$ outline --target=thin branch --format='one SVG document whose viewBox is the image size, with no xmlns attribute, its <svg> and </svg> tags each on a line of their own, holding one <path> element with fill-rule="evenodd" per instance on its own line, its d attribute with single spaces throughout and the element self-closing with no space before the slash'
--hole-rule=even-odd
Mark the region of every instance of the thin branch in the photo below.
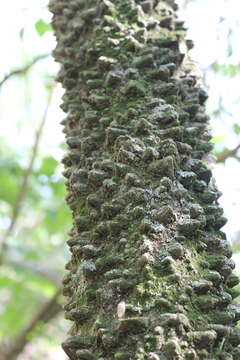
<svg viewBox="0 0 240 360">
<path fill-rule="evenodd" d="M 19 354 L 23 351 L 26 345 L 30 340 L 31 334 L 39 323 L 47 323 L 57 315 L 62 309 L 61 305 L 58 302 L 60 296 L 62 291 L 60 287 L 51 299 L 46 301 L 40 309 L 31 320 L 29 323 L 19 336 L 12 342 L 8 345 L 4 343 L 1 344 L 0 351 L 0 360 L 15 360 Z"/>
<path fill-rule="evenodd" d="M 6 232 L 0 242 L 0 247 L 1 245 L 2 252 L 0 256 L 0 263 L 2 263 L 4 254 L 7 248 L 7 242 L 8 238 L 12 233 L 16 225 L 21 209 L 23 200 L 25 196 L 28 185 L 33 169 L 39 146 L 40 140 L 42 133 L 47 117 L 55 85 L 55 84 L 50 88 L 47 104 L 41 121 L 35 137 L 35 141 L 32 148 L 32 152 L 28 166 L 23 177 L 21 185 L 14 206 L 10 224 Z"/>
<path fill-rule="evenodd" d="M 19 261 L 15 261 L 8 258 L 8 265 L 15 268 L 17 270 L 24 270 L 42 277 L 43 278 L 53 283 L 58 286 L 61 284 L 62 278 L 61 273 L 54 272 L 54 271 L 46 266 L 47 265 L 43 266 L 42 267 L 40 263 L 32 263 Z"/>
<path fill-rule="evenodd" d="M 5 75 L 3 79 L 0 82 L 0 89 L 4 83 L 9 79 L 14 76 L 18 75 L 22 75 L 28 72 L 32 66 L 33 66 L 40 60 L 47 58 L 50 55 L 48 54 L 42 54 L 44 55 L 40 55 L 33 59 L 30 63 L 23 67 L 15 70 Z"/>
<path fill-rule="evenodd" d="M 225 162 L 225 160 L 231 157 L 238 158 L 237 155 L 237 153 L 240 148 L 240 143 L 239 145 L 234 148 L 235 149 L 229 150 L 227 149 L 220 153 L 216 156 L 216 162 L 218 163 Z"/>
</svg>

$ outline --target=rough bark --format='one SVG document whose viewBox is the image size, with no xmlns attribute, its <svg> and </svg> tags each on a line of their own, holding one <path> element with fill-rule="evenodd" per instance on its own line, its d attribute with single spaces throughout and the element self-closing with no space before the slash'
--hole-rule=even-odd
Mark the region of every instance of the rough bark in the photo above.
<svg viewBox="0 0 240 360">
<path fill-rule="evenodd" d="M 156 359 L 240 359 L 239 343 L 240 333 L 235 324 L 240 318 L 240 311 L 231 301 L 237 295 L 234 287 L 239 281 L 232 273 L 234 266 L 229 245 L 221 228 L 227 222 L 217 200 L 220 195 L 212 180 L 212 175 L 205 162 L 211 146 L 207 129 L 208 119 L 204 107 L 206 93 L 199 87 L 197 77 L 186 64 L 185 49 L 192 47 L 191 41 L 185 40 L 184 24 L 176 18 L 177 5 L 171 0 L 94 0 L 52 0 L 50 4 L 57 41 L 54 57 L 62 64 L 59 79 L 66 90 L 61 108 L 68 114 L 63 123 L 69 150 L 63 160 L 68 193 L 67 200 L 73 215 L 73 225 L 68 242 L 72 256 L 66 268 L 70 271 L 64 280 L 64 294 L 70 298 L 65 306 L 66 318 L 74 322 L 69 338 L 62 345 L 70 359 L 101 360 Z"/>
</svg>

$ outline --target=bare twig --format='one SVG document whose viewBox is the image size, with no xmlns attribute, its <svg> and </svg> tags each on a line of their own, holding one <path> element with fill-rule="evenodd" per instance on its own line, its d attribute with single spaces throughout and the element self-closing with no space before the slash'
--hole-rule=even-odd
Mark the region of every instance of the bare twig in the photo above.
<svg viewBox="0 0 240 360">
<path fill-rule="evenodd" d="M 48 111 L 50 106 L 55 84 L 50 89 L 48 98 L 47 105 L 43 114 L 43 116 L 38 129 L 35 136 L 35 141 L 32 148 L 32 152 L 28 166 L 23 177 L 21 185 L 14 205 L 10 224 L 6 232 L 0 242 L 1 249 L 2 251 L 0 257 L 0 263 L 2 263 L 5 252 L 7 248 L 7 239 L 12 233 L 15 227 L 19 215 L 21 210 L 22 202 L 25 196 L 29 181 L 37 154 L 41 136 L 47 117 Z"/>
<path fill-rule="evenodd" d="M 0 360 L 15 360 L 20 353 L 22 352 L 26 345 L 30 340 L 30 336 L 31 334 L 39 323 L 47 323 L 57 315 L 62 309 L 61 305 L 58 302 L 61 293 L 61 289 L 59 288 L 51 299 L 45 302 L 38 312 L 34 316 L 26 327 L 18 337 L 14 341 L 9 344 L 2 343 L 0 347 Z"/>
<path fill-rule="evenodd" d="M 14 260 L 12 260 L 8 258 L 8 265 L 16 269 L 17 270 L 24 270 L 30 272 L 31 274 L 35 274 L 49 281 L 50 281 L 58 286 L 61 284 L 62 278 L 61 273 L 57 272 L 53 270 L 45 264 L 45 266 L 43 266 L 39 263 L 18 261 Z"/>
<path fill-rule="evenodd" d="M 40 60 L 47 58 L 50 55 L 48 54 L 42 54 L 44 55 L 40 55 L 33 59 L 30 63 L 23 67 L 15 70 L 5 75 L 3 79 L 0 82 L 0 89 L 4 83 L 10 78 L 17 75 L 22 75 L 24 74 L 33 66 Z"/>
<path fill-rule="evenodd" d="M 234 148 L 235 149 L 230 150 L 226 149 L 222 152 L 217 155 L 216 157 L 216 161 L 217 163 L 224 162 L 225 162 L 225 160 L 231 157 L 238 158 L 237 155 L 237 153 L 240 148 L 240 143 L 239 145 Z"/>
</svg>

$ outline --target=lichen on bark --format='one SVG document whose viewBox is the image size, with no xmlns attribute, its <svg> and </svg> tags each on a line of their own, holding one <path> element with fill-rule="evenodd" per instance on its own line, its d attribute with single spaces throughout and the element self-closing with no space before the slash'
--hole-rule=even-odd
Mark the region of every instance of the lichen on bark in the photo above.
<svg viewBox="0 0 240 360">
<path fill-rule="evenodd" d="M 207 96 L 199 84 L 198 78 L 186 65 L 187 54 L 181 52 L 184 44 L 186 49 L 192 46 L 191 41 L 185 39 L 184 24 L 176 18 L 177 6 L 173 0 L 51 0 L 50 5 L 57 42 L 53 57 L 62 64 L 58 79 L 66 90 L 63 99 L 62 108 L 68 115 L 62 122 L 69 150 L 63 160 L 68 194 L 66 200 L 72 211 L 73 225 L 68 242 L 72 256 L 66 267 L 68 272 L 63 281 L 65 294 L 69 299 L 65 306 L 66 318 L 72 320 L 74 324 L 63 347 L 70 359 L 95 360 L 155 360 L 240 359 L 240 330 L 235 326 L 240 317 L 240 310 L 232 301 L 238 294 L 234 288 L 239 279 L 231 272 L 234 268 L 231 251 L 225 235 L 220 229 L 227 222 L 217 201 L 220 195 L 213 182 L 211 171 L 206 165 L 207 154 L 211 149 L 208 121 L 204 106 Z"/>
</svg>

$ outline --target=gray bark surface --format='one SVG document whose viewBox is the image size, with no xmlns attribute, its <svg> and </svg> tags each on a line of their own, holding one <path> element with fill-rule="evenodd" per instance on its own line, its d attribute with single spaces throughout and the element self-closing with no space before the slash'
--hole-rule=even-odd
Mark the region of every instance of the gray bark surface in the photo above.
<svg viewBox="0 0 240 360">
<path fill-rule="evenodd" d="M 54 57 L 61 65 L 59 80 L 66 90 L 61 108 L 68 114 L 62 122 L 69 150 L 63 160 L 68 194 L 66 200 L 73 213 L 73 225 L 68 242 L 72 256 L 66 267 L 69 271 L 64 280 L 64 293 L 69 299 L 65 306 L 66 318 L 74 321 L 69 337 L 62 345 L 71 360 L 155 360 L 240 359 L 240 330 L 235 326 L 240 317 L 240 310 L 232 301 L 238 294 L 234 288 L 239 279 L 231 272 L 234 268 L 231 250 L 224 234 L 220 229 L 227 222 L 217 201 L 220 195 L 213 182 L 211 171 L 205 163 L 212 146 L 209 142 L 208 121 L 204 106 L 207 96 L 199 85 L 198 75 L 192 71 L 187 61 L 186 51 L 193 46 L 190 40 L 185 40 L 184 24 L 176 18 L 177 6 L 174 1 L 144 0 L 51 0 L 50 4 L 57 41 Z"/>
</svg>

